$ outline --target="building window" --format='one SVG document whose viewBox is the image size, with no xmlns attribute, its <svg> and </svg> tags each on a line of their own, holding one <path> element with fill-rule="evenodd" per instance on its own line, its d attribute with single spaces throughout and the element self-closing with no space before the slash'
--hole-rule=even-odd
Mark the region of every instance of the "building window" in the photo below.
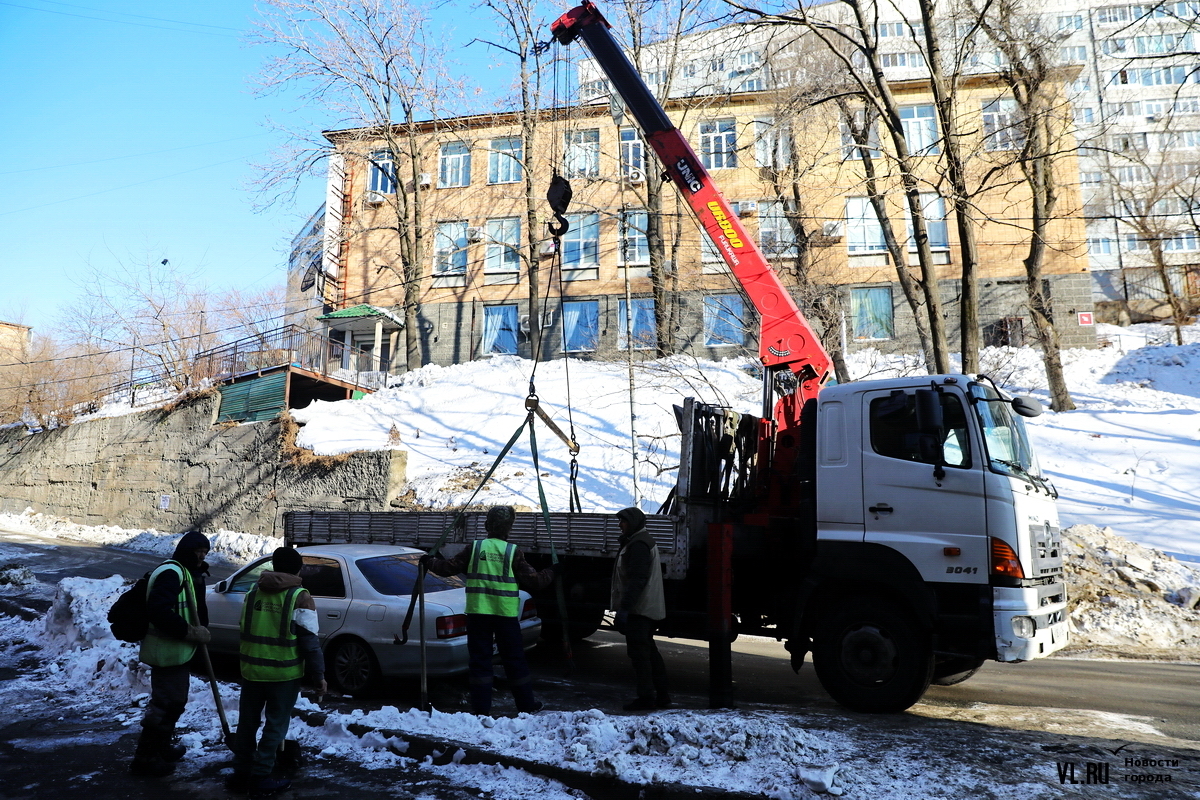
<svg viewBox="0 0 1200 800">
<path fill-rule="evenodd" d="M 1111 255 L 1113 252 L 1113 239 L 1105 237 L 1092 237 L 1087 239 L 1088 251 L 1089 255 Z"/>
<path fill-rule="evenodd" d="M 790 131 L 784 126 L 777 125 L 775 120 L 771 118 L 764 118 L 755 121 L 755 155 L 757 166 L 766 168 L 781 169 L 788 167 L 791 160 L 791 140 Z"/>
<path fill-rule="evenodd" d="M 650 263 L 647 234 L 648 217 L 646 211 L 622 211 L 619 218 L 620 242 L 620 263 L 626 265 L 645 265 Z"/>
<path fill-rule="evenodd" d="M 523 149 L 522 140 L 518 137 L 508 137 L 491 140 L 490 144 L 488 164 L 488 184 L 495 184 L 519 183 L 522 179 L 521 165 L 523 157 Z"/>
<path fill-rule="evenodd" d="M 1059 59 L 1066 63 L 1085 63 L 1088 59 L 1088 52 L 1086 46 L 1071 46 L 1060 48 Z"/>
<path fill-rule="evenodd" d="M 492 273 L 518 272 L 520 267 L 520 251 L 521 221 L 519 217 L 506 217 L 487 220 L 485 230 L 487 242 L 485 256 L 485 272 Z"/>
<path fill-rule="evenodd" d="M 441 145 L 439 168 L 439 188 L 464 187 L 470 185 L 470 147 L 464 142 L 451 142 Z"/>
<path fill-rule="evenodd" d="M 1083 17 L 1079 14 L 1071 15 L 1057 16 L 1057 27 L 1059 31 L 1067 31 L 1082 30 L 1083 26 Z"/>
<path fill-rule="evenodd" d="M 1019 114 L 1016 102 L 1010 98 L 1000 98 L 983 104 L 982 110 L 985 147 L 989 150 L 1007 150 L 1020 149 L 1024 141 L 1024 133 L 1020 126 Z"/>
<path fill-rule="evenodd" d="M 798 255 L 797 241 L 794 228 L 787 216 L 788 205 L 781 201 L 765 201 L 759 204 L 759 235 L 760 247 L 766 255 L 780 257 L 794 257 Z"/>
<path fill-rule="evenodd" d="M 518 340 L 518 307 L 514 305 L 484 306 L 483 332 L 480 351 L 481 355 L 517 354 Z"/>
<path fill-rule="evenodd" d="M 644 143 L 638 131 L 633 128 L 622 128 L 619 132 L 621 176 L 627 178 L 634 178 L 644 181 L 645 171 Z"/>
<path fill-rule="evenodd" d="M 437 222 L 435 236 L 435 256 L 434 273 L 465 273 L 467 264 L 467 249 L 468 245 L 466 221 Z"/>
<path fill-rule="evenodd" d="M 397 182 L 396 178 L 394 157 L 390 151 L 381 150 L 372 152 L 370 156 L 370 169 L 368 183 L 368 191 L 379 194 L 395 194 Z"/>
<path fill-rule="evenodd" d="M 564 132 L 564 170 L 568 178 L 581 177 L 594 178 L 600 175 L 600 129 L 588 129 Z"/>
<path fill-rule="evenodd" d="M 701 122 L 699 126 L 702 164 L 707 169 L 737 168 L 736 120 L 731 117 L 709 121 Z"/>
<path fill-rule="evenodd" d="M 935 250 L 945 250 L 949 248 L 948 230 L 944 198 L 934 193 L 920 193 L 920 200 L 930 247 Z M 910 217 L 907 224 L 908 245 L 909 251 L 915 251 L 917 246 L 913 233 Z"/>
<path fill-rule="evenodd" d="M 596 212 L 589 214 L 570 214 L 566 215 L 570 227 L 561 239 L 563 252 L 562 256 L 564 269 L 590 268 L 598 265 L 599 239 L 599 216 Z"/>
<path fill-rule="evenodd" d="M 842 119 L 840 122 L 841 136 L 845 159 L 861 159 L 864 153 L 873 160 L 882 158 L 879 128 L 873 117 L 869 125 L 865 122 L 866 113 L 861 109 L 853 112 L 853 120 Z"/>
<path fill-rule="evenodd" d="M 904 138 L 911 154 L 918 155 L 936 154 L 940 152 L 938 145 L 938 132 L 934 106 L 930 103 L 921 105 L 900 107 L 900 114 Z"/>
<path fill-rule="evenodd" d="M 894 338 L 894 322 L 891 287 L 851 288 L 851 320 L 854 338 L 858 340 L 881 340 Z"/>
<path fill-rule="evenodd" d="M 900 52 L 896 53 L 889 53 L 879 54 L 880 66 L 884 68 L 916 68 L 924 66 L 925 62 L 923 55 L 919 52 Z"/>
<path fill-rule="evenodd" d="M 629 339 L 628 332 L 632 322 L 633 340 L 633 349 L 653 349 L 656 345 L 655 306 L 653 298 L 634 298 L 628 306 L 624 299 L 618 300 L 618 349 L 624 350 L 629 348 Z"/>
<path fill-rule="evenodd" d="M 745 329 L 743 319 L 743 298 L 739 295 L 706 296 L 703 301 L 703 323 L 706 347 L 741 346 L 745 340 Z"/>
<path fill-rule="evenodd" d="M 703 264 L 712 264 L 724 266 L 724 259 L 720 251 L 706 231 L 701 230 L 700 234 L 701 250 L 701 259 Z"/>
<path fill-rule="evenodd" d="M 596 349 L 599 337 L 598 317 L 599 301 L 571 301 L 562 303 L 563 344 L 562 350 L 566 352 L 590 352 Z"/>
<path fill-rule="evenodd" d="M 881 223 L 868 197 L 851 197 L 846 199 L 846 236 L 849 253 L 882 252 L 887 250 Z"/>
</svg>

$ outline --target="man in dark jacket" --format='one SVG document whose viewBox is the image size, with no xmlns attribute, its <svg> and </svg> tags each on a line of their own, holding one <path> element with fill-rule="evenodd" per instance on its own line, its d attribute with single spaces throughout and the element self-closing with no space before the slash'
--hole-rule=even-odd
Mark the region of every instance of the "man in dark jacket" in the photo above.
<svg viewBox="0 0 1200 800">
<path fill-rule="evenodd" d="M 536 591 L 547 587 L 554 579 L 557 565 L 536 572 L 526 561 L 520 549 L 507 541 L 516 514 L 510 506 L 495 506 L 490 509 L 485 520 L 486 539 L 476 540 L 450 560 L 427 555 L 421 561 L 431 573 L 443 576 L 467 573 L 467 629 L 472 711 L 478 715 L 490 715 L 493 678 L 493 641 L 501 657 L 518 711 L 534 713 L 544 706 L 534 698 L 530 671 L 525 656 L 519 620 L 520 612 L 519 588 Z"/>
<path fill-rule="evenodd" d="M 302 679 L 305 675 L 320 695 L 326 691 L 323 656 L 318 639 L 319 626 L 315 603 L 299 577 L 304 559 L 295 548 L 281 547 L 272 552 L 272 570 L 264 571 L 243 602 L 240 630 L 240 667 L 242 676 L 239 718 L 234 746 L 234 774 L 227 780 L 227 789 L 236 792 L 251 792 L 260 797 L 282 792 L 290 787 L 290 779 L 272 776 L 277 753 L 286 736 Z M 260 740 L 255 738 L 265 710 L 266 720 Z"/>
<path fill-rule="evenodd" d="M 172 773 L 187 749 L 175 741 L 175 726 L 186 707 L 190 682 L 189 662 L 199 646 L 209 641 L 208 618 L 205 596 L 205 579 L 208 569 L 204 561 L 210 549 L 209 539 L 197 531 L 188 531 L 180 539 L 171 558 L 152 572 L 147 590 L 147 610 L 150 626 L 140 648 L 139 659 L 151 667 L 151 696 L 142 723 L 142 729 L 131 766 L 133 774 L 158 777 Z"/>
<path fill-rule="evenodd" d="M 628 655 L 632 662 L 637 682 L 637 698 L 624 706 L 625 710 L 637 711 L 668 707 L 671 703 L 664 662 L 655 644 L 654 633 L 658 625 L 666 615 L 662 573 L 657 545 L 645 527 L 647 517 L 639 508 L 631 507 L 617 512 L 621 533 L 611 584 L 610 607 L 616 612 L 615 625 L 617 630 L 625 635 Z"/>
</svg>

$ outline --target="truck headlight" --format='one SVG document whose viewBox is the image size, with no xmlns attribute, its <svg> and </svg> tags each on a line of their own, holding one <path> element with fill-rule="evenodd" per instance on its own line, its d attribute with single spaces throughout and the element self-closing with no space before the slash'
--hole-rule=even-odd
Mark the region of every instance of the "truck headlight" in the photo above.
<svg viewBox="0 0 1200 800">
<path fill-rule="evenodd" d="M 1033 618 L 1028 616 L 1014 616 L 1011 621 L 1013 632 L 1018 637 L 1026 639 L 1032 639 L 1035 635 L 1037 626 Z"/>
</svg>

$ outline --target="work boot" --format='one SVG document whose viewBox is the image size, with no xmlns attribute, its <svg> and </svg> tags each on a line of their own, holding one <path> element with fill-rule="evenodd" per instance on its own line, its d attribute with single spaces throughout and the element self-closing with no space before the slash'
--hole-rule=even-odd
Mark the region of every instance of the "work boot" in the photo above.
<svg viewBox="0 0 1200 800">
<path fill-rule="evenodd" d="M 158 732 L 151 728 L 143 728 L 138 740 L 130 767 L 130 772 L 135 775 L 147 777 L 161 777 L 173 773 L 175 769 L 175 764 L 166 760 L 163 755 L 163 750 Z"/>
<path fill-rule="evenodd" d="M 269 797 L 287 790 L 291 786 L 291 781 L 287 778 L 268 776 L 264 776 L 259 778 L 253 782 L 250 791 L 250 797 Z"/>
<path fill-rule="evenodd" d="M 519 708 L 517 712 L 521 713 L 536 714 L 545 707 L 542 701 L 535 700 L 532 705 L 526 708 Z"/>
<path fill-rule="evenodd" d="M 161 758 L 168 763 L 174 763 L 180 761 L 187 752 L 187 748 L 179 742 L 176 737 L 167 741 L 160 751 Z"/>
</svg>

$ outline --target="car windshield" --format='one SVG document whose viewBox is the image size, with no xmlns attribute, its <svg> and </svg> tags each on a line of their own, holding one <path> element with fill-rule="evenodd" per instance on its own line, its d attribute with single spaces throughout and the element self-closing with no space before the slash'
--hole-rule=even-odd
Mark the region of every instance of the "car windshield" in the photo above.
<svg viewBox="0 0 1200 800">
<path fill-rule="evenodd" d="M 412 553 L 370 557 L 358 560 L 356 564 L 359 570 L 374 590 L 383 595 L 408 595 L 412 593 L 417 575 L 417 562 L 421 554 Z M 428 593 L 460 588 L 464 585 L 460 578 L 454 577 L 441 577 L 428 573 L 425 579 L 424 589 Z"/>
<path fill-rule="evenodd" d="M 990 467 L 993 471 L 1026 479 L 1036 479 L 1042 476 L 1022 419 L 1013 413 L 1010 403 L 1001 397 L 993 387 L 973 382 L 970 387 L 972 397 L 977 399 L 973 404 L 981 424 Z"/>
</svg>

